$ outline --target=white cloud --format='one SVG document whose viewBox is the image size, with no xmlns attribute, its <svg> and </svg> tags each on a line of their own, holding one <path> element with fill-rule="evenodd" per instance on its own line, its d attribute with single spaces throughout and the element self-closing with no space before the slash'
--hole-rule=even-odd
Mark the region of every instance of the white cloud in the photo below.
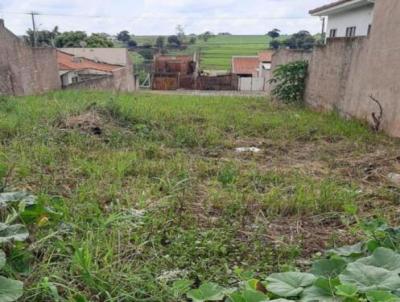
<svg viewBox="0 0 400 302">
<path fill-rule="evenodd" d="M 173 33 L 177 24 L 181 24 L 185 26 L 187 32 L 199 33 L 208 30 L 215 32 L 229 32 L 237 34 L 261 34 L 275 27 L 280 28 L 284 32 L 289 33 L 304 29 L 314 32 L 320 31 L 320 20 L 308 16 L 308 11 L 331 0 L 246 0 L 169 0 L 78 0 L 0 0 L 0 17 L 4 18 L 7 27 L 18 34 L 23 34 L 31 25 L 30 15 L 16 14 L 10 14 L 14 12 L 23 12 L 36 11 L 50 14 L 39 16 L 37 21 L 40 28 L 50 29 L 57 25 L 63 30 L 84 30 L 88 32 L 106 32 L 112 34 L 124 29 L 128 30 L 137 35 L 148 34 L 169 34 Z M 51 16 L 51 14 L 61 14 L 66 16 Z M 100 16 L 96 18 L 88 16 Z M 71 15 L 81 15 L 76 17 Z"/>
</svg>

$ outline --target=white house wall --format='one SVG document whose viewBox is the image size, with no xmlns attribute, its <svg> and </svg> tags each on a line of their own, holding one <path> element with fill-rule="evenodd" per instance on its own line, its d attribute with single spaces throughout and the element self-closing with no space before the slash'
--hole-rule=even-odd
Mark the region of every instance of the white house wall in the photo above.
<svg viewBox="0 0 400 302">
<path fill-rule="evenodd" d="M 369 25 L 372 24 L 373 16 L 373 4 L 367 6 L 331 15 L 328 16 L 328 21 L 327 32 L 328 38 L 331 29 L 337 29 L 337 33 L 336 37 L 346 37 L 346 28 L 356 26 L 356 36 L 368 36 L 368 31 Z"/>
</svg>

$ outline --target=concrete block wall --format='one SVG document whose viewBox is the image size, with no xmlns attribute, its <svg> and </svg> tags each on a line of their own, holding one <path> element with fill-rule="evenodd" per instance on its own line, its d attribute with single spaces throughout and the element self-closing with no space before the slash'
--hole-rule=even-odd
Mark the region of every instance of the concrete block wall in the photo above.
<svg viewBox="0 0 400 302">
<path fill-rule="evenodd" d="M 345 114 L 347 113 L 343 110 L 345 107 L 344 101 L 350 85 L 354 85 L 354 78 L 358 76 L 357 71 L 360 67 L 361 59 L 367 49 L 367 44 L 368 40 L 365 38 L 353 38 L 355 39 L 342 38 L 334 39 L 328 40 L 327 45 L 323 47 L 319 47 L 314 50 L 309 64 L 307 84 L 305 99 L 308 104 L 319 109 L 332 110 L 337 110 Z"/>
<path fill-rule="evenodd" d="M 15 35 L 5 28 L 3 20 L 0 20 L 0 68 L 1 72 L 0 79 L 2 83 L 0 86 L 0 95 L 27 95 L 38 94 L 53 90 L 60 89 L 61 85 L 58 73 L 58 68 L 55 49 L 49 48 L 32 48 L 28 46 Z"/>
<path fill-rule="evenodd" d="M 309 67 L 305 100 L 307 104 L 315 108 L 325 110 L 336 110 L 346 117 L 353 117 L 374 124 L 372 117 L 373 113 L 379 114 L 379 106 L 370 99 L 371 95 L 380 102 L 383 108 L 382 129 L 391 136 L 400 137 L 400 0 L 375 0 L 374 19 L 370 37 L 349 39 L 343 38 L 329 40 L 326 46 L 315 48 L 312 53 L 283 50 L 278 51 L 273 57 L 273 70 L 278 65 L 305 59 L 309 62 Z"/>
</svg>

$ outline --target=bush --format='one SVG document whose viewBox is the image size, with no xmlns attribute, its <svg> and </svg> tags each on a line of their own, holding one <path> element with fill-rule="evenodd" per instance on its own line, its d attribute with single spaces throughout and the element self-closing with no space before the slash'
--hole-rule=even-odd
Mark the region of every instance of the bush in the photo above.
<svg viewBox="0 0 400 302">
<path fill-rule="evenodd" d="M 305 81 L 307 76 L 308 62 L 304 61 L 298 61 L 278 66 L 273 73 L 273 77 L 270 81 L 271 84 L 276 84 L 272 91 L 272 95 L 278 99 L 287 103 L 299 103 L 303 102 L 304 94 L 306 85 Z"/>
</svg>

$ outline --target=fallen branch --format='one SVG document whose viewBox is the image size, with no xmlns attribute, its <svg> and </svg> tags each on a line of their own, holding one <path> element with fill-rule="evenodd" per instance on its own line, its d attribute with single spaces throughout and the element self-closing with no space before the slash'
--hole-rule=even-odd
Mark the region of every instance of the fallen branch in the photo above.
<svg viewBox="0 0 400 302">
<path fill-rule="evenodd" d="M 380 129 L 381 124 L 383 116 L 383 108 L 380 102 L 375 98 L 371 95 L 370 94 L 369 98 L 379 106 L 379 110 L 380 110 L 378 117 L 375 112 L 372 113 L 372 117 L 374 122 L 374 126 L 373 129 L 378 132 Z"/>
</svg>

